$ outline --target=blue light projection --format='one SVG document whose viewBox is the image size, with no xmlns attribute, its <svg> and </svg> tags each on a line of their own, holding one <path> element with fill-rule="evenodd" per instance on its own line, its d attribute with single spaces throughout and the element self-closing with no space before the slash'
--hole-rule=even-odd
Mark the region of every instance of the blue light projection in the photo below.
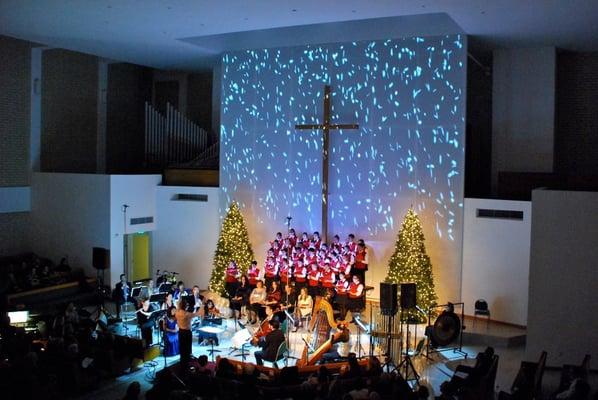
<svg viewBox="0 0 598 400">
<path fill-rule="evenodd" d="M 366 239 L 375 237 L 394 238 L 408 206 L 413 205 L 419 213 L 425 213 L 438 238 L 461 241 L 457 232 L 461 229 L 464 171 L 466 56 L 465 38 L 460 35 L 437 36 L 243 51 L 224 54 L 222 66 L 221 142 L 221 209 L 225 210 L 232 199 L 238 200 L 256 224 L 264 224 L 268 237 L 283 227 L 286 215 L 293 215 L 293 224 L 299 231 L 320 230 L 322 150 L 322 131 L 295 131 L 294 124 L 321 123 L 324 85 L 332 85 L 332 123 L 358 123 L 359 130 L 334 131 L 330 132 L 329 233 L 345 235 L 351 231 Z"/>
</svg>

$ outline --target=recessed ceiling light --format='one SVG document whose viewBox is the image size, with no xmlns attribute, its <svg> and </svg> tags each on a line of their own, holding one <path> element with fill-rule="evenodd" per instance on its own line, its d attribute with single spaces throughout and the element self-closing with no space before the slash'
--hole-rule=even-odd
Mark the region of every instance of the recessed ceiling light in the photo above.
<svg viewBox="0 0 598 400">
<path fill-rule="evenodd" d="M 350 12 L 355 13 L 356 13 L 356 10 L 353 10 Z"/>
<path fill-rule="evenodd" d="M 485 14 L 486 12 L 485 11 L 481 11 L 481 14 Z"/>
<path fill-rule="evenodd" d="M 290 11 L 294 12 L 297 12 L 297 9 L 293 9 Z"/>
</svg>

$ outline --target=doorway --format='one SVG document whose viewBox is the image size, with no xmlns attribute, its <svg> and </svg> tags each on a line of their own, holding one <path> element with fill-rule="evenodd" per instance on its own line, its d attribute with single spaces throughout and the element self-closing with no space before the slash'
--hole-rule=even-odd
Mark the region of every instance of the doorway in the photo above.
<svg viewBox="0 0 598 400">
<path fill-rule="evenodd" d="M 129 247 L 129 272 L 128 277 L 132 283 L 133 282 L 150 279 L 151 277 L 150 262 L 151 237 L 149 232 L 140 232 L 138 233 L 128 234 L 127 239 Z"/>
</svg>

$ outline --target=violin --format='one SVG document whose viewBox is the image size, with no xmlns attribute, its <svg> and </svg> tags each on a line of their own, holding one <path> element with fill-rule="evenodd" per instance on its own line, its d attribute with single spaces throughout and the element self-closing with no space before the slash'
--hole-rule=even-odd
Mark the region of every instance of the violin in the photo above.
<svg viewBox="0 0 598 400">
<path fill-rule="evenodd" d="M 259 329 L 256 332 L 252 337 L 250 342 L 253 346 L 257 346 L 259 342 L 260 338 L 267 336 L 269 333 L 273 331 L 273 329 L 269 323 L 269 319 L 264 319 L 260 325 Z"/>
</svg>

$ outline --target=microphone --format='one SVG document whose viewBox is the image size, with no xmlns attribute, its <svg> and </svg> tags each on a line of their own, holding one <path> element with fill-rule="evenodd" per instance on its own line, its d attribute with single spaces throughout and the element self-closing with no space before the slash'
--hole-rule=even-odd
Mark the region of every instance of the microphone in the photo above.
<svg viewBox="0 0 598 400">
<path fill-rule="evenodd" d="M 123 204 L 123 208 L 129 208 L 130 206 L 126 204 Z"/>
</svg>

